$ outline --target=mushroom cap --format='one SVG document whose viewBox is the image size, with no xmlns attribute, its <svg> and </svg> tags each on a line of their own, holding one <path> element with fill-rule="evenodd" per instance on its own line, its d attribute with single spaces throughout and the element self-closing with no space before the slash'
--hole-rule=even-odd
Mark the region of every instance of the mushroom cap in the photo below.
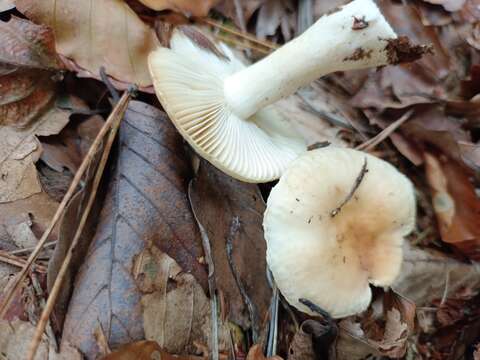
<svg viewBox="0 0 480 360">
<path fill-rule="evenodd" d="M 225 57 L 201 47 L 180 31 L 176 29 L 171 40 L 171 48 L 159 48 L 149 55 L 149 67 L 156 93 L 163 107 L 178 130 L 196 152 L 215 166 L 232 177 L 248 182 L 266 182 L 279 178 L 290 162 L 307 149 L 305 141 L 273 105 L 266 107 L 247 119 L 239 117 L 230 110 L 224 98 L 224 79 L 245 67 L 225 45 L 221 44 L 220 48 Z"/>
<path fill-rule="evenodd" d="M 290 304 L 302 311 L 314 315 L 307 307 L 298 301 L 302 298 L 307 299 L 328 312 L 335 318 L 348 316 L 364 311 L 370 303 L 372 295 L 369 283 L 378 286 L 390 286 L 399 273 L 402 261 L 402 246 L 404 237 L 414 229 L 416 209 L 413 184 L 390 163 L 363 152 L 342 148 L 329 147 L 307 152 L 292 162 L 269 196 L 263 224 L 267 248 L 267 261 L 279 289 Z M 352 191 L 366 160 L 367 171 L 352 196 L 336 215 L 332 217 L 332 211 L 340 206 Z"/>
</svg>

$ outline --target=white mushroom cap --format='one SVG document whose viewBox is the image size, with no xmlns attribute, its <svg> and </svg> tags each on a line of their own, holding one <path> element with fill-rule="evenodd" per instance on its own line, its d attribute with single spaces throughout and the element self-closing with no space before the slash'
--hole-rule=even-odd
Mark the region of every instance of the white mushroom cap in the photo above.
<svg viewBox="0 0 480 360">
<path fill-rule="evenodd" d="M 313 314 L 308 308 L 298 301 L 302 298 L 307 299 L 328 312 L 335 318 L 348 316 L 364 311 L 370 303 L 372 294 L 369 285 L 390 286 L 399 273 L 402 261 L 402 244 L 405 236 L 411 232 L 415 223 L 415 205 L 414 190 L 411 182 L 392 165 L 366 153 L 350 149 L 329 147 L 308 152 L 293 161 L 269 196 L 263 224 L 267 243 L 267 261 L 280 290 L 289 303 L 302 311 Z M 347 199 L 359 177 L 366 160 L 366 172 L 349 201 L 345 202 L 336 215 L 331 214 Z"/>
<path fill-rule="evenodd" d="M 266 107 L 247 119 L 238 116 L 227 106 L 224 97 L 224 79 L 245 67 L 225 45 L 219 45 L 227 58 L 223 58 L 199 46 L 179 30 L 173 33 L 171 41 L 171 49 L 160 48 L 149 55 L 149 66 L 156 92 L 164 108 L 180 133 L 199 154 L 215 166 L 234 178 L 248 182 L 267 182 L 278 178 L 290 162 L 306 149 L 306 143 L 285 118 L 272 106 Z"/>
</svg>

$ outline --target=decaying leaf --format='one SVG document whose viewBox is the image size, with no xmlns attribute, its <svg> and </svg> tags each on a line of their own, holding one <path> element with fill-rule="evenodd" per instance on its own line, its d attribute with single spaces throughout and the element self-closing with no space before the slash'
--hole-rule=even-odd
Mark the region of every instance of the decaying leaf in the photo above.
<svg viewBox="0 0 480 360">
<path fill-rule="evenodd" d="M 165 351 L 154 341 L 145 340 L 125 345 L 108 355 L 99 360 L 200 360 L 205 359 L 204 357 L 194 356 L 180 356 L 172 355 Z"/>
<path fill-rule="evenodd" d="M 22 321 L 17 319 L 10 322 L 5 320 L 0 320 L 0 332 L 2 335 L 0 338 L 0 351 L 3 359 L 26 359 L 30 344 L 35 332 L 35 326 L 28 322 Z M 65 345 L 60 353 L 56 353 L 53 345 L 45 335 L 44 335 L 41 340 L 35 360 L 81 360 L 83 357 L 78 351 L 67 344 Z"/>
<path fill-rule="evenodd" d="M 473 290 L 480 289 L 480 265 L 477 263 L 468 264 L 458 261 L 438 252 L 422 250 L 409 246 L 405 246 L 404 251 L 404 260 L 402 264 L 402 269 L 399 276 L 392 287 L 398 293 L 410 299 L 416 303 L 417 307 L 429 305 L 434 299 L 443 298 L 446 286 L 447 288 L 447 295 L 453 294 L 463 287 L 467 287 Z"/>
<path fill-rule="evenodd" d="M 91 1 L 80 6 L 76 0 L 64 0 L 52 2 L 25 0 L 16 0 L 17 9 L 34 21 L 51 27 L 55 34 L 57 51 L 67 59 L 66 63 L 72 70 L 79 71 L 81 75 L 96 77 L 101 66 L 105 67 L 107 74 L 120 82 L 127 83 L 134 83 L 141 87 L 147 87 L 151 85 L 151 80 L 148 73 L 147 56 L 158 44 L 154 31 L 139 19 L 124 1 L 119 0 Z"/>
<path fill-rule="evenodd" d="M 149 8 L 159 11 L 164 10 L 171 10 L 182 13 L 189 17 L 194 16 L 202 17 L 207 16 L 210 10 L 220 0 L 206 0 L 202 1 L 180 0 L 138 0 Z"/>
<path fill-rule="evenodd" d="M 304 321 L 294 336 L 290 344 L 288 354 L 288 360 L 297 360 L 326 359 L 330 358 L 331 344 L 335 339 L 336 335 L 336 329 L 332 328 L 332 325 L 327 322 L 321 322 L 317 320 L 310 319 Z"/>
<path fill-rule="evenodd" d="M 444 242 L 451 244 L 457 248 L 465 255 L 474 260 L 480 260 L 480 200 L 470 179 L 473 174 L 469 174 L 465 169 L 452 161 L 444 157 L 436 157 L 430 153 L 425 153 L 425 165 L 426 177 L 431 189 L 433 206 L 437 217 L 440 233 Z"/>
<path fill-rule="evenodd" d="M 119 152 L 113 176 L 99 220 L 96 232 L 75 282 L 75 286 L 64 327 L 63 339 L 75 345 L 90 358 L 98 354 L 93 334 L 96 328 L 101 327 L 112 347 L 144 338 L 144 313 L 150 311 L 141 304 L 143 297 L 153 290 L 144 290 L 140 283 L 144 281 L 145 271 L 150 270 L 164 279 L 165 272 L 161 273 L 153 261 L 146 270 L 136 268 L 139 254 L 150 251 L 154 245 L 172 256 L 181 267 L 183 276 L 190 276 L 190 284 L 185 291 L 192 291 L 192 283 L 197 287 L 196 297 L 191 299 L 197 301 L 203 290 L 198 283 L 206 286 L 206 271 L 200 262 L 203 255 L 199 233 L 190 210 L 186 194 L 186 183 L 190 174 L 189 166 L 183 154 L 183 147 L 181 138 L 163 113 L 151 106 L 140 102 L 131 101 L 120 129 Z"/>
<path fill-rule="evenodd" d="M 407 339 L 414 329 L 415 309 L 414 303 L 390 291 L 374 299 L 369 309 L 362 317 L 349 317 L 339 322 L 339 337 L 336 345 L 337 353 L 337 359 L 360 359 L 369 354 L 380 356 L 387 356 L 390 358 L 400 358 L 404 356 L 407 348 Z"/>
<path fill-rule="evenodd" d="M 219 11 L 225 16 L 233 20 L 237 25 L 241 27 L 242 20 L 246 24 L 254 13 L 266 0 L 247 0 L 243 1 L 229 0 L 219 0 L 218 4 L 215 6 L 215 10 Z M 239 18 L 243 15 L 243 19 Z"/>
<path fill-rule="evenodd" d="M 271 296 L 271 291 L 266 278 L 266 244 L 263 238 L 263 232 L 262 223 L 265 206 L 257 185 L 243 183 L 224 174 L 205 161 L 201 161 L 198 173 L 193 181 L 189 192 L 193 210 L 199 222 L 206 230 L 212 251 L 212 258 L 214 263 L 216 284 L 225 297 L 226 305 L 225 313 L 230 320 L 245 328 L 252 327 L 255 334 L 259 334 L 266 318 Z"/>
<path fill-rule="evenodd" d="M 173 354 L 190 354 L 195 353 L 198 344 L 209 345 L 212 340 L 211 330 L 212 326 L 210 302 L 200 286 L 191 274 L 185 273 L 172 258 L 161 252 L 155 247 L 147 248 L 135 258 L 134 268 L 137 285 L 142 293 L 143 322 L 146 339 L 153 340 L 159 343 L 162 348 Z M 228 326 L 219 319 L 218 326 L 218 338 L 220 351 L 224 353 L 228 351 L 230 344 L 230 332 Z"/>
</svg>

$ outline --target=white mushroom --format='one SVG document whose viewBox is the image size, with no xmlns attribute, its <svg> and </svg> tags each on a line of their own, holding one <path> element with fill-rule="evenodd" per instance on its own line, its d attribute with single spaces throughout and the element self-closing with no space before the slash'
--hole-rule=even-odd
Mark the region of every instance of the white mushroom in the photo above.
<svg viewBox="0 0 480 360">
<path fill-rule="evenodd" d="M 306 299 L 328 312 L 334 318 L 347 316 L 364 311 L 371 301 L 371 290 L 369 284 L 385 287 L 391 285 L 399 273 L 402 261 L 402 244 L 405 236 L 411 232 L 415 223 L 415 205 L 414 190 L 411 182 L 392 165 L 378 158 L 356 150 L 331 147 L 307 152 L 292 162 L 270 194 L 264 216 L 264 230 L 267 243 L 267 261 L 280 290 L 288 302 L 300 310 L 312 314 L 298 299 Z"/>
<path fill-rule="evenodd" d="M 159 48 L 149 56 L 149 66 L 155 89 L 160 101 L 177 128 L 184 137 L 199 154 L 220 169 L 235 178 L 249 182 L 265 182 L 276 179 L 283 173 L 289 163 L 305 150 L 305 143 L 292 129 L 271 104 L 293 93 L 300 87 L 308 84 L 319 77 L 332 72 L 385 65 L 399 61 L 390 43 L 397 37 L 372 0 L 355 0 L 336 11 L 324 16 L 300 36 L 253 65 L 246 67 L 223 45 L 222 49 L 229 59 L 217 55 L 200 47 L 179 31 L 175 32 L 171 40 L 171 49 Z"/>
</svg>

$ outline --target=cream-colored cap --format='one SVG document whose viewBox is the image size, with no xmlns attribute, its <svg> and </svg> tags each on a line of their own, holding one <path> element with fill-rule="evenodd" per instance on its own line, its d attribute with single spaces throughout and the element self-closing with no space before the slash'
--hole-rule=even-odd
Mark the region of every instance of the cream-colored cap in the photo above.
<svg viewBox="0 0 480 360">
<path fill-rule="evenodd" d="M 402 261 L 402 245 L 404 237 L 414 229 L 416 209 L 413 184 L 390 163 L 365 153 L 351 149 L 328 147 L 304 153 L 291 164 L 269 196 L 264 217 L 264 228 L 267 245 L 267 261 L 280 290 L 289 303 L 300 310 L 311 314 L 310 310 L 298 301 L 303 297 L 327 311 L 334 318 L 344 317 L 364 311 L 371 301 L 371 290 L 369 284 L 380 286 L 390 286 L 399 273 Z M 346 201 L 363 173 L 363 177 L 350 199 Z"/>
</svg>

